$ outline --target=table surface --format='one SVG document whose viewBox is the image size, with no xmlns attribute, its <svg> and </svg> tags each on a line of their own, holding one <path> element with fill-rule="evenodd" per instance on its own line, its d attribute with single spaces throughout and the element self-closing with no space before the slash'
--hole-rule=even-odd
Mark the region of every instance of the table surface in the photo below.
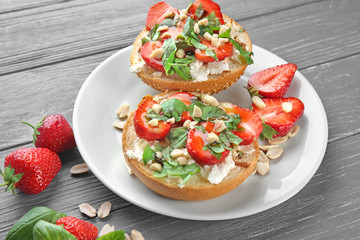
<svg viewBox="0 0 360 240">
<path fill-rule="evenodd" d="M 225 0 L 221 2 L 222 11 L 245 27 L 254 43 L 297 65 L 299 70 L 309 81 L 320 96 L 327 115 L 329 131 L 327 149 L 323 160 L 316 174 L 300 192 L 285 202 L 266 211 L 250 216 L 231 220 L 213 221 L 199 221 L 185 220 L 164 216 L 139 208 L 116 195 L 106 187 L 91 173 L 75 177 L 68 172 L 73 165 L 84 162 L 77 148 L 61 154 L 62 169 L 45 191 L 37 195 L 27 195 L 20 192 L 17 196 L 0 191 L 0 239 L 4 239 L 8 230 L 22 215 L 34 206 L 46 206 L 82 219 L 88 218 L 78 211 L 78 204 L 88 202 L 97 208 L 103 201 L 111 201 L 113 205 L 110 216 L 102 220 L 98 218 L 89 219 L 100 229 L 108 223 L 129 233 L 132 229 L 137 229 L 148 239 L 359 239 L 360 219 L 360 133 L 360 75 L 358 70 L 360 61 L 360 44 L 359 23 L 360 1 L 342 0 L 291 0 L 266 1 L 262 0 Z M 147 11 L 155 1 L 77 0 L 68 1 L 60 0 L 2 0 L 0 4 L 0 123 L 0 158 L 2 169 L 5 157 L 11 152 L 19 148 L 32 146 L 32 133 L 30 128 L 20 123 L 20 120 L 35 123 L 48 113 L 62 113 L 71 123 L 73 108 L 77 94 L 85 79 L 98 64 L 117 51 L 132 44 L 138 33 L 143 29 Z M 179 9 L 184 8 L 184 1 L 168 0 L 169 4 Z"/>
</svg>

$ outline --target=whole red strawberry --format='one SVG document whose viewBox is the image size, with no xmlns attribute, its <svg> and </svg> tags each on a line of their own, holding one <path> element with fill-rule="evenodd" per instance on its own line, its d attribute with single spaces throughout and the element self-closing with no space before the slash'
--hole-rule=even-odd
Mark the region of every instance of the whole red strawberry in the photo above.
<svg viewBox="0 0 360 240">
<path fill-rule="evenodd" d="M 34 129 L 33 140 L 34 145 L 37 147 L 49 148 L 50 149 L 57 153 L 60 153 L 75 147 L 76 145 L 73 132 L 71 127 L 67 121 L 62 115 L 59 114 L 47 115 L 43 120 L 42 120 L 34 126 L 25 122 L 21 122 L 28 125 Z"/>
<path fill-rule="evenodd" d="M 77 240 L 96 240 L 98 234 L 98 230 L 95 225 L 92 224 L 74 217 L 63 217 L 59 219 L 56 222 L 57 225 L 63 225 L 64 229 L 66 230 L 75 236 Z"/>
<path fill-rule="evenodd" d="M 46 189 L 46 188 L 61 168 L 61 161 L 57 154 L 51 150 L 46 148 L 22 148 L 10 153 L 5 159 L 4 167 L 5 166 L 4 174 L 0 170 L 0 174 L 4 177 L 5 182 L 1 185 L 7 185 L 7 190 L 11 190 L 14 192 L 15 187 L 28 194 L 36 194 L 41 192 Z"/>
</svg>

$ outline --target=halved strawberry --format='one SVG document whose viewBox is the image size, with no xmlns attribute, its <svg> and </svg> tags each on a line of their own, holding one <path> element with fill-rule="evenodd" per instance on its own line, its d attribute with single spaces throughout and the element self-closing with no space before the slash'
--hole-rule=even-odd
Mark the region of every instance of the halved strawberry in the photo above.
<svg viewBox="0 0 360 240">
<path fill-rule="evenodd" d="M 215 16 L 220 19 L 219 20 L 221 24 L 224 24 L 223 15 L 222 15 L 220 6 L 216 3 L 210 0 L 196 0 L 195 3 L 193 3 L 189 9 L 188 14 L 194 18 L 197 19 L 195 15 L 196 11 L 196 10 L 201 3 L 202 7 L 206 12 L 203 16 L 204 17 L 208 15 L 213 12 L 215 12 Z"/>
<path fill-rule="evenodd" d="M 224 108 L 226 113 L 231 115 L 236 114 L 240 115 L 241 121 L 237 127 L 243 129 L 243 131 L 239 130 L 240 131 L 231 131 L 242 139 L 244 141 L 239 144 L 241 145 L 246 145 L 250 144 L 259 137 L 263 129 L 262 124 L 262 122 L 258 114 L 248 109 L 242 108 L 238 106 L 231 103 L 227 103 L 222 105 L 223 109 Z"/>
<path fill-rule="evenodd" d="M 154 100 L 150 99 L 144 99 L 146 100 L 142 101 L 138 108 L 135 112 L 133 120 L 136 133 L 139 137 L 145 139 L 149 141 L 158 140 L 164 139 L 168 134 L 170 130 L 171 126 L 171 124 L 167 122 L 163 121 L 159 121 L 158 126 L 154 127 L 149 125 L 148 123 L 148 119 L 146 119 L 146 114 L 149 109 L 156 103 Z"/>
<path fill-rule="evenodd" d="M 146 29 L 149 30 L 155 25 L 158 24 L 162 23 L 165 20 L 166 16 L 170 15 L 172 13 L 176 14 L 180 12 L 175 8 L 174 8 L 165 2 L 159 2 L 149 8 L 151 9 L 149 9 L 146 21 Z"/>
<path fill-rule="evenodd" d="M 203 150 L 203 147 L 208 144 L 207 137 L 209 133 L 208 130 L 214 129 L 214 127 L 210 127 L 212 123 L 214 126 L 214 123 L 209 122 L 205 122 L 201 125 L 205 127 L 206 132 L 201 131 L 203 130 L 197 129 L 195 128 L 189 131 L 186 144 L 187 150 L 189 154 L 198 164 L 203 165 L 211 165 L 219 163 L 223 161 L 228 156 L 229 152 L 230 151 L 225 149 L 221 154 L 221 158 L 219 159 L 218 159 L 212 154 L 210 150 Z"/>
<path fill-rule="evenodd" d="M 262 120 L 276 130 L 279 133 L 275 137 L 284 135 L 288 133 L 291 128 L 299 118 L 303 115 L 304 109 L 304 105 L 300 99 L 292 97 L 286 98 L 268 98 L 262 99 L 266 105 L 266 107 L 261 109 L 257 107 L 253 104 L 253 110 L 258 113 Z M 283 102 L 288 102 L 292 104 L 292 110 L 288 113 L 284 112 L 282 106 Z"/>
<path fill-rule="evenodd" d="M 147 65 L 159 71 L 164 72 L 165 72 L 161 59 L 153 58 L 155 57 L 150 57 L 151 53 L 156 49 L 161 48 L 163 44 L 163 42 L 159 41 L 148 41 L 142 46 L 140 52 L 141 56 Z"/>
<path fill-rule="evenodd" d="M 172 95 L 168 97 L 168 99 L 175 98 L 180 100 L 185 104 L 188 106 L 192 104 L 192 102 L 191 101 L 196 99 L 196 96 L 190 93 L 184 92 L 179 92 L 177 93 Z M 190 120 L 193 121 L 193 119 L 187 110 L 182 113 L 182 115 L 181 119 L 179 123 L 183 124 L 186 120 Z"/>
<path fill-rule="evenodd" d="M 232 43 L 228 42 L 223 43 L 217 48 L 213 47 L 210 41 L 208 41 L 204 39 L 202 39 L 200 43 L 206 45 L 209 49 L 214 50 L 215 54 L 217 55 L 217 59 L 220 61 L 232 55 L 233 47 Z M 199 61 L 206 62 L 212 62 L 216 60 L 213 57 L 207 56 L 205 50 L 196 49 L 195 52 L 195 56 Z"/>
<path fill-rule="evenodd" d="M 283 97 L 287 92 L 293 78 L 297 69 L 297 65 L 290 63 L 286 64 L 280 65 L 274 67 L 263 70 L 251 75 L 248 81 L 248 86 L 258 91 L 261 96 L 266 97 Z"/>
</svg>

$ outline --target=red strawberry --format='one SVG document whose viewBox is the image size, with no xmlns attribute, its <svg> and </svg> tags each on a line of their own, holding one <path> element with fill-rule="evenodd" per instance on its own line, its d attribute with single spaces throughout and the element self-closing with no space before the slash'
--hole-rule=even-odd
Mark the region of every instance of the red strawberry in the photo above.
<svg viewBox="0 0 360 240">
<path fill-rule="evenodd" d="M 210 41 L 204 39 L 200 41 L 202 42 L 201 43 L 205 45 L 210 49 L 214 50 L 215 54 L 217 55 L 217 59 L 220 61 L 232 55 L 233 47 L 232 43 L 228 42 L 223 43 L 217 48 L 213 47 Z M 195 52 L 195 56 L 199 61 L 206 62 L 211 62 L 216 61 L 213 57 L 209 56 L 206 55 L 206 51 L 204 50 L 196 49 Z"/>
<path fill-rule="evenodd" d="M 149 8 L 151 9 L 149 9 L 146 21 L 146 26 L 147 30 L 150 30 L 154 25 L 162 23 L 165 20 L 166 16 L 171 14 L 172 13 L 177 14 L 175 13 L 179 13 L 179 11 L 171 6 L 164 2 L 159 2 Z"/>
<path fill-rule="evenodd" d="M 179 92 L 177 93 L 172 95 L 168 97 L 168 99 L 175 98 L 179 99 L 180 100 L 188 106 L 192 104 L 192 102 L 191 101 L 196 99 L 198 98 L 194 95 L 190 93 L 184 92 Z M 193 121 L 193 119 L 189 113 L 188 111 L 184 111 L 181 118 L 180 123 L 184 123 L 186 120 L 190 120 Z"/>
<path fill-rule="evenodd" d="M 73 235 L 74 235 L 77 240 L 97 240 L 98 230 L 95 225 L 92 224 L 74 217 L 63 217 L 59 219 L 56 222 L 57 225 L 63 225 L 64 229 L 71 233 Z"/>
<path fill-rule="evenodd" d="M 262 124 L 262 122 L 258 114 L 255 113 L 255 112 L 248 109 L 242 108 L 231 103 L 226 103 L 221 106 L 225 109 L 226 113 L 231 115 L 233 114 L 237 114 L 241 117 L 241 121 L 238 125 L 238 128 L 242 128 L 242 130 L 238 131 L 231 131 L 242 139 L 244 141 L 239 144 L 241 145 L 246 145 L 250 144 L 259 137 L 263 129 Z"/>
<path fill-rule="evenodd" d="M 133 118 L 135 130 L 138 136 L 149 141 L 158 140 L 164 139 L 170 131 L 171 125 L 170 123 L 163 121 L 159 121 L 158 126 L 154 127 L 149 125 L 148 123 L 148 119 L 146 117 L 147 111 L 156 103 L 154 100 L 150 99 L 144 99 L 140 104 L 137 110 L 135 111 L 134 118 Z"/>
<path fill-rule="evenodd" d="M 273 137 L 281 136 L 286 135 L 296 121 L 303 115 L 304 109 L 304 105 L 300 99 L 292 97 L 286 98 L 268 98 L 262 99 L 266 105 L 266 107 L 261 109 L 257 107 L 253 104 L 252 106 L 254 111 L 259 114 L 259 115 L 264 122 L 269 125 L 273 128 L 279 133 Z M 287 113 L 283 111 L 282 106 L 283 102 L 288 102 L 292 104 L 292 108 L 291 112 Z"/>
<path fill-rule="evenodd" d="M 4 173 L 0 172 L 4 179 L 5 183 L 3 184 L 8 186 L 6 190 L 12 190 L 14 193 L 14 188 L 16 187 L 26 194 L 36 194 L 41 192 L 46 189 L 46 188 L 61 168 L 61 161 L 57 154 L 51 150 L 46 148 L 22 148 L 24 149 L 19 149 L 9 154 L 5 159 L 4 167 L 5 166 Z"/>
<path fill-rule="evenodd" d="M 34 126 L 25 122 L 21 122 L 28 125 L 34 129 L 33 140 L 34 145 L 39 148 L 48 148 L 52 150 L 57 153 L 60 153 L 75 147 L 76 145 L 73 132 L 71 127 L 67 121 L 63 116 L 58 114 L 48 115 L 42 120 Z"/>
<path fill-rule="evenodd" d="M 259 94 L 264 97 L 283 97 L 287 92 L 293 78 L 297 69 L 296 65 L 291 63 L 287 63 L 289 64 L 280 65 L 260 71 L 252 75 L 251 76 L 248 81 L 248 87 L 258 91 Z"/>
<path fill-rule="evenodd" d="M 203 165 L 211 165 L 219 163 L 223 161 L 228 156 L 229 152 L 229 150 L 225 150 L 221 153 L 221 157 L 222 158 L 218 159 L 214 156 L 210 150 L 203 150 L 203 147 L 208 144 L 207 138 L 210 132 L 214 132 L 215 124 L 211 122 L 205 122 L 201 124 L 205 129 L 207 131 L 203 132 L 202 130 L 198 129 L 195 128 L 189 131 L 186 144 L 187 150 L 189 154 L 198 164 Z"/>
<path fill-rule="evenodd" d="M 201 3 L 203 9 L 205 10 L 205 14 L 201 17 L 204 17 L 208 15 L 213 12 L 215 12 L 215 16 L 220 19 L 219 20 L 221 24 L 224 24 L 223 15 L 222 15 L 220 6 L 216 3 L 210 0 L 196 0 L 195 3 L 193 3 L 189 9 L 188 13 L 196 19 L 198 18 L 195 16 L 196 10 Z"/>
<path fill-rule="evenodd" d="M 164 72 L 165 72 L 161 59 L 153 58 L 155 57 L 150 57 L 151 53 L 156 49 L 161 48 L 163 44 L 163 42 L 157 41 L 148 41 L 142 46 L 140 52 L 141 56 L 147 65 L 159 71 Z"/>
</svg>

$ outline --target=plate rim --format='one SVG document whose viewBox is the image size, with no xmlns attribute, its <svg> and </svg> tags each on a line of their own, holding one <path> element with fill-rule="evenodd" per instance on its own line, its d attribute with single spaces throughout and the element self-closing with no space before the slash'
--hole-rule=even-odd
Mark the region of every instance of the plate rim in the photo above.
<svg viewBox="0 0 360 240">
<path fill-rule="evenodd" d="M 323 118 L 325 124 L 323 125 L 324 129 L 323 143 L 320 150 L 318 152 L 319 157 L 316 163 L 307 176 L 303 179 L 299 185 L 288 192 L 278 201 L 273 201 L 276 203 L 268 203 L 266 208 L 262 208 L 256 211 L 251 211 L 244 215 L 240 216 L 236 216 L 217 218 L 216 217 L 210 218 L 207 215 L 203 216 L 194 216 L 190 217 L 186 214 L 175 214 L 163 211 L 161 209 L 155 210 L 149 206 L 141 203 L 135 199 L 132 199 L 118 191 L 113 185 L 109 185 L 104 179 L 105 175 L 98 170 L 89 159 L 91 158 L 85 150 L 85 147 L 80 140 L 78 120 L 79 116 L 78 116 L 80 104 L 80 101 L 90 82 L 94 77 L 105 65 L 125 52 L 132 49 L 132 45 L 121 49 L 105 59 L 90 73 L 82 85 L 77 95 L 74 106 L 72 120 L 75 138 L 79 152 L 84 161 L 89 167 L 98 180 L 114 193 L 129 202 L 137 206 L 152 212 L 180 219 L 210 221 L 226 220 L 240 218 L 249 216 L 266 211 L 287 201 L 303 189 L 313 177 L 320 166 L 323 160 L 326 151 L 328 140 L 328 122 L 324 106 L 319 96 L 314 88 L 301 72 L 297 70 L 297 75 L 306 81 L 302 82 L 308 85 L 308 87 L 312 92 L 318 102 L 321 109 L 321 115 Z M 257 48 L 260 50 L 277 58 L 286 64 L 288 62 L 277 55 L 259 46 L 253 44 L 253 50 Z"/>
</svg>

